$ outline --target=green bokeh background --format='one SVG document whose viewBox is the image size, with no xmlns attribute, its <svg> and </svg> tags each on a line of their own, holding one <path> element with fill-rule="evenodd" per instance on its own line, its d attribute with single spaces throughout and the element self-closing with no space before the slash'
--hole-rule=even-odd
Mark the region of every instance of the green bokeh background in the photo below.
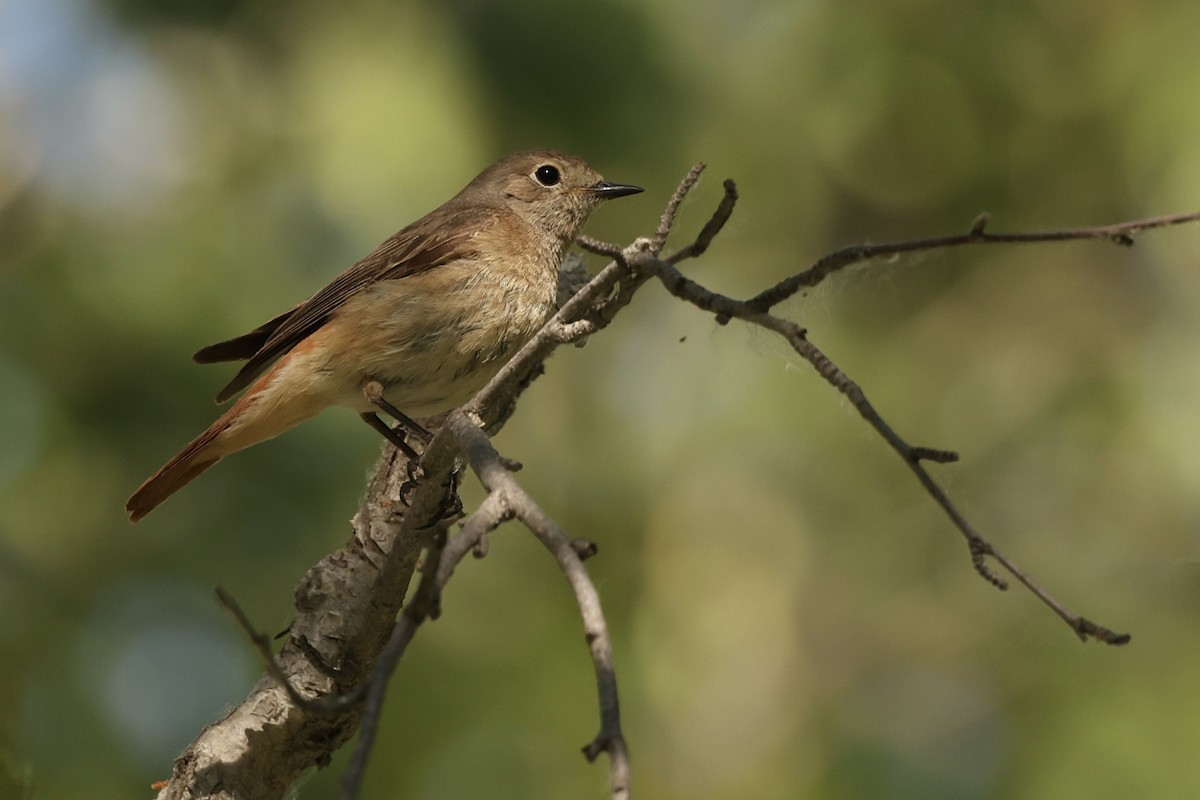
<svg viewBox="0 0 1200 800">
<path fill-rule="evenodd" d="M 744 194 L 728 230 L 689 274 L 717 290 L 745 297 L 841 245 L 963 231 L 985 209 L 997 230 L 1074 226 L 1200 208 L 1200 6 L 1190 0 L 794 2 L 510 2 L 6 0 L 0 10 L 0 798 L 28 780 L 44 800 L 144 797 L 199 728 L 243 697 L 260 670 L 248 644 L 211 598 L 224 585 L 264 629 L 287 626 L 292 588 L 308 566 L 342 543 L 379 444 L 353 414 L 335 412 L 222 464 L 135 528 L 121 512 L 126 494 L 217 413 L 209 401 L 230 371 L 188 362 L 196 347 L 246 330 L 307 295 L 398 227 L 444 200 L 491 160 L 513 149 L 550 145 L 581 153 L 608 177 L 648 188 L 595 214 L 589 233 L 621 242 L 648 233 L 678 180 L 697 159 L 711 167 L 681 216 L 684 237 L 704 222 L 729 175 Z M 910 441 L 960 450 L 963 462 L 936 470 L 963 509 L 993 541 L 1077 611 L 1135 636 L 1124 650 L 1082 645 L 1024 591 L 995 592 L 973 574 L 960 539 L 897 459 L 839 396 L 769 335 L 713 321 L 650 285 L 610 331 L 552 360 L 497 444 L 527 466 L 520 478 L 569 532 L 600 543 L 593 567 L 613 628 L 637 796 L 648 799 L 1200 797 L 1200 716 L 1197 549 L 1200 526 L 1200 228 L 1147 233 L 1132 250 L 1101 243 L 961 250 L 857 268 L 785 306 Z M 461 569 L 444 601 L 445 617 L 422 630 L 392 689 L 364 798 L 604 797 L 607 770 L 578 756 L 597 726 L 591 670 L 565 581 L 531 539 L 513 526 L 495 536 L 490 558 Z M 332 796 L 346 753 L 300 788 L 299 798 Z"/>
</svg>

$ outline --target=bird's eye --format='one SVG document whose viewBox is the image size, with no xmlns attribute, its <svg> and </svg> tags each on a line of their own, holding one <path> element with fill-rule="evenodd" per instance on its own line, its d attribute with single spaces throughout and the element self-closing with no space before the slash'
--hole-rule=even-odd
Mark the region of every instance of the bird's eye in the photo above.
<svg viewBox="0 0 1200 800">
<path fill-rule="evenodd" d="M 561 178 L 560 172 L 558 168 L 549 164 L 538 166 L 534 173 L 535 179 L 542 185 L 548 187 L 556 185 L 560 182 Z"/>
</svg>

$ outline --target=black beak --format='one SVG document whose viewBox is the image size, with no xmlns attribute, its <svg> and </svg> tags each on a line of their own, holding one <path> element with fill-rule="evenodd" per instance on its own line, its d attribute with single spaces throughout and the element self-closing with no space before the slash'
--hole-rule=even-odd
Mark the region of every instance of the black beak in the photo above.
<svg viewBox="0 0 1200 800">
<path fill-rule="evenodd" d="M 591 187 L 591 191 L 596 195 L 602 199 L 609 199 L 622 197 L 643 192 L 643 188 L 638 186 L 625 184 L 618 184 L 601 181 Z"/>
</svg>

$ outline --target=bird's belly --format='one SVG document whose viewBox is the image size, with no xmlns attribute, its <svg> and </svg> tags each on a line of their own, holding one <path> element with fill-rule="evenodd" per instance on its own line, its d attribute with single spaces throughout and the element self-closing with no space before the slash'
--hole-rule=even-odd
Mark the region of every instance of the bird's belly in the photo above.
<svg viewBox="0 0 1200 800">
<path fill-rule="evenodd" d="M 412 297 L 412 292 L 380 291 L 350 300 L 332 323 L 354 318 L 356 335 L 345 356 L 329 365 L 343 377 L 338 403 L 362 413 L 375 410 L 360 389 L 370 379 L 382 383 L 386 400 L 413 419 L 444 412 L 469 400 L 534 335 L 554 312 L 553 291 L 491 287 L 493 291 L 483 292 L 473 283 L 442 293 L 433 307 Z"/>
</svg>

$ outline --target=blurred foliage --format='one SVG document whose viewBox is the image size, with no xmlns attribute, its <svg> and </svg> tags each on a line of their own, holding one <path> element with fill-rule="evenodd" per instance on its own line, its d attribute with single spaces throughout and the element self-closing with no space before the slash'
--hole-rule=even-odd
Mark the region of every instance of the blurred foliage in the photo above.
<svg viewBox="0 0 1200 800">
<path fill-rule="evenodd" d="M 691 274 L 715 289 L 744 297 L 842 244 L 959 232 L 986 209 L 996 230 L 1093 224 L 1200 207 L 1199 6 L 1187 0 L 845 3 L 687 0 L 600 3 L 179 0 L 9 0 L 0 7 L 0 651 L 0 781 L 8 795 L 31 783 L 41 799 L 143 797 L 200 727 L 243 696 L 260 670 L 249 647 L 209 596 L 225 585 L 264 629 L 286 627 L 292 588 L 308 565 L 342 543 L 378 442 L 352 415 L 332 413 L 220 465 L 134 529 L 121 512 L 126 494 L 215 415 L 208 401 L 230 372 L 188 363 L 196 347 L 247 330 L 312 291 L 395 229 L 441 202 L 496 156 L 524 146 L 557 146 L 583 154 L 608 177 L 646 185 L 646 195 L 601 210 L 588 232 L 620 242 L 650 231 L 676 182 L 698 158 L 712 166 L 682 215 L 681 239 L 701 225 L 731 175 L 744 195 L 731 225 Z M 1147 233 L 1131 251 L 1099 244 L 961 250 L 857 268 L 787 306 L 905 437 L 965 456 L 939 472 L 972 520 L 1066 603 L 1135 637 L 1123 651 L 1084 646 L 1021 590 L 1000 595 L 974 576 L 958 537 L 897 460 L 833 391 L 767 335 L 713 322 L 649 286 L 619 324 L 582 350 L 558 354 L 498 443 L 528 466 L 521 478 L 570 532 L 601 543 L 594 565 L 614 633 L 639 798 L 1004 798 L 1183 797 L 1200 795 L 1196 630 L 1200 439 L 1200 229 Z M 602 797 L 607 773 L 577 756 L 596 726 L 590 670 L 565 582 L 529 538 L 513 528 L 497 535 L 488 560 L 463 570 L 401 669 L 364 797 Z M 331 797 L 345 754 L 301 788 L 299 797 Z"/>
</svg>

